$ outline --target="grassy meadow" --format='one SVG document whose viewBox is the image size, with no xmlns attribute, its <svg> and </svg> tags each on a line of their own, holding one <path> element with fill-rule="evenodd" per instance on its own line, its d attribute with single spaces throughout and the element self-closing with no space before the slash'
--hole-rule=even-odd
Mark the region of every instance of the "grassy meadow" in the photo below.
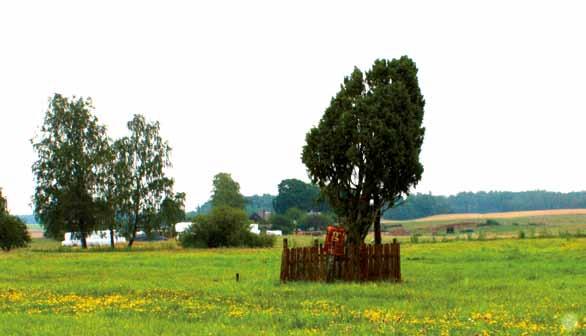
<svg viewBox="0 0 586 336">
<path fill-rule="evenodd" d="M 378 334 L 409 335 L 586 335 L 586 238 L 519 239 L 402 244 L 402 283 L 335 283 L 279 283 L 280 247 L 269 249 L 184 250 L 171 243 L 141 244 L 131 251 L 61 249 L 55 241 L 35 240 L 30 248 L 0 254 L 0 335 L 152 335 L 374 335 Z M 293 245 L 309 244 L 309 237 L 291 238 Z M 240 282 L 235 281 L 235 273 L 240 273 Z"/>
</svg>

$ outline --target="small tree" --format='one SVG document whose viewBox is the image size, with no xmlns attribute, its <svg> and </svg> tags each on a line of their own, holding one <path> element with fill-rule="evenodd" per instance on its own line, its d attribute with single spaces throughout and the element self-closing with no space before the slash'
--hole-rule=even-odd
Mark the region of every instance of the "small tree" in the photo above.
<svg viewBox="0 0 586 336">
<path fill-rule="evenodd" d="M 232 179 L 231 175 L 227 173 L 219 173 L 214 176 L 213 183 L 213 188 L 211 202 L 212 200 L 212 207 L 230 207 L 240 209 L 244 209 L 245 204 L 245 200 L 240 191 L 240 187 L 238 183 Z"/>
<path fill-rule="evenodd" d="M 311 128 L 306 137 L 306 144 L 303 149 L 302 158 L 314 183 L 318 184 L 348 231 L 349 243 L 361 243 L 374 223 L 376 244 L 381 242 L 380 227 L 380 217 L 383 206 L 392 206 L 399 197 L 408 195 L 411 187 L 417 184 L 421 178 L 423 170 L 419 157 L 424 134 L 422 123 L 424 111 L 424 101 L 419 88 L 415 63 L 405 55 L 397 60 L 376 60 L 370 70 L 365 73 L 356 68 L 350 76 L 345 78 L 340 91 L 331 101 L 317 127 Z"/>
<path fill-rule="evenodd" d="M 285 212 L 285 216 L 290 219 L 293 223 L 299 223 L 299 221 L 307 212 L 295 207 L 291 208 L 290 208 Z"/>
<path fill-rule="evenodd" d="M 5 198 L 3 197 L 2 192 L 2 188 L 0 188 L 0 215 L 6 213 L 7 213 L 7 202 Z"/>
<path fill-rule="evenodd" d="M 167 232 L 169 237 L 174 237 L 176 234 L 174 225 L 179 222 L 185 220 L 185 193 L 176 193 L 165 198 L 161 204 L 160 208 L 159 217 L 160 227 Z"/>
<path fill-rule="evenodd" d="M 7 252 L 13 248 L 24 247 L 30 243 L 31 239 L 26 226 L 18 217 L 12 216 L 8 213 L 6 200 L 2 195 L 2 190 L 0 187 L 0 248 Z"/>
<path fill-rule="evenodd" d="M 18 217 L 5 214 L 0 214 L 0 248 L 5 251 L 11 250 L 12 248 L 25 247 L 30 243 L 31 239 L 26 226 Z"/>
</svg>

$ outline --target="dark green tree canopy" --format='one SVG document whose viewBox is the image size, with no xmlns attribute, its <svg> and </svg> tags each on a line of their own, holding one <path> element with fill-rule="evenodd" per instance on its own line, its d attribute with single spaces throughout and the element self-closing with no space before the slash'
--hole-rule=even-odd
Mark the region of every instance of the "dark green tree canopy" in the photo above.
<svg viewBox="0 0 586 336">
<path fill-rule="evenodd" d="M 24 247 L 28 245 L 31 240 L 26 226 L 22 220 L 15 216 L 13 216 L 7 213 L 0 213 L 0 250 L 8 251 L 14 248 Z"/>
<path fill-rule="evenodd" d="M 219 173 L 214 176 L 213 183 L 213 188 L 211 202 L 212 200 L 212 207 L 230 207 L 240 209 L 244 209 L 245 205 L 245 200 L 240 191 L 239 183 L 232 179 L 231 175 L 228 173 Z"/>
<path fill-rule="evenodd" d="M 99 124 L 93 113 L 92 99 L 74 98 L 68 99 L 56 93 L 51 100 L 40 133 L 32 143 L 38 157 L 32 168 L 35 177 L 36 187 L 34 197 L 35 213 L 43 225 L 47 236 L 61 238 L 64 231 L 79 231 L 82 238 L 82 246 L 86 248 L 85 237 L 96 225 L 95 211 L 96 201 L 99 198 L 109 172 L 106 164 L 109 159 L 109 140 L 106 134 L 106 128 Z"/>
<path fill-rule="evenodd" d="M 23 247 L 27 246 L 31 239 L 26 226 L 22 220 L 15 216 L 9 215 L 7 208 L 7 202 L 2 194 L 2 190 L 0 187 L 0 250 L 8 251 L 14 248 Z"/>
<path fill-rule="evenodd" d="M 303 230 L 322 230 L 320 231 L 326 230 L 328 225 L 334 224 L 333 218 L 324 214 L 314 213 L 309 213 L 311 214 L 306 214 L 300 219 L 298 227 Z"/>
<path fill-rule="evenodd" d="M 293 221 L 298 222 L 307 212 L 295 207 L 294 207 L 287 209 L 287 210 L 284 215 Z"/>
<path fill-rule="evenodd" d="M 312 128 L 307 135 L 302 157 L 312 181 L 319 186 L 342 221 L 349 231 L 349 241 L 357 243 L 362 241 L 384 205 L 392 206 L 398 198 L 408 194 L 410 189 L 421 179 L 423 168 L 419 160 L 424 134 L 422 123 L 424 111 L 424 100 L 419 89 L 416 64 L 404 55 L 399 59 L 375 61 L 371 69 L 365 73 L 356 68 L 350 76 L 345 79 L 338 94 L 332 99 L 317 127 Z"/>
<path fill-rule="evenodd" d="M 323 211 L 328 208 L 323 199 L 320 198 L 320 191 L 317 186 L 297 179 L 285 179 L 278 184 L 278 193 L 273 202 L 273 207 L 277 213 L 284 214 L 289 208 L 296 208 L 305 211 Z"/>
<path fill-rule="evenodd" d="M 292 233 L 295 229 L 296 225 L 292 219 L 284 215 L 280 214 L 272 214 L 269 219 L 269 221 L 271 225 L 271 229 L 274 230 L 281 230 L 284 234 L 288 234 Z"/>
<path fill-rule="evenodd" d="M 2 188 L 0 188 L 0 214 L 6 213 L 7 211 L 7 202 L 5 198 L 3 197 L 2 192 Z"/>
<path fill-rule="evenodd" d="M 175 237 L 174 225 L 179 222 L 185 220 L 185 193 L 179 193 L 172 194 L 166 197 L 161 204 L 160 209 L 159 215 L 160 227 L 170 235 Z"/>
</svg>

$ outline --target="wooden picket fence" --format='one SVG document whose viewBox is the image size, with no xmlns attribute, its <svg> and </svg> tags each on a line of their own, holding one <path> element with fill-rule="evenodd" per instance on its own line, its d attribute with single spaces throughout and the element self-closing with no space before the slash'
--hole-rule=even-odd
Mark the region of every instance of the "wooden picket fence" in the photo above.
<svg viewBox="0 0 586 336">
<path fill-rule="evenodd" d="M 400 260 L 400 245 L 395 238 L 391 244 L 346 246 L 344 256 L 333 257 L 326 254 L 322 244 L 311 247 L 288 248 L 287 239 L 284 239 L 280 278 L 282 282 L 293 281 L 331 281 L 335 280 L 350 281 L 401 281 Z"/>
</svg>

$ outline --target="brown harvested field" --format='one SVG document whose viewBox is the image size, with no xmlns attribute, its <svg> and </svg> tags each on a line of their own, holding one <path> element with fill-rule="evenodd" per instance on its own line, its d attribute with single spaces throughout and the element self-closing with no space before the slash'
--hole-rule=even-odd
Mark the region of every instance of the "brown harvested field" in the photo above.
<svg viewBox="0 0 586 336">
<path fill-rule="evenodd" d="M 501 219 L 525 217 L 551 216 L 564 215 L 586 215 L 586 209 L 557 209 L 553 210 L 544 210 L 522 211 L 491 213 L 486 213 L 482 214 L 478 213 L 450 214 L 436 215 L 407 221 L 411 222 L 422 222 L 441 221 L 460 220 L 483 219 Z M 401 222 L 399 221 L 385 221 L 388 222 Z"/>
<path fill-rule="evenodd" d="M 32 239 L 33 238 L 43 238 L 44 236 L 44 234 L 42 230 L 33 230 L 29 229 L 28 231 Z"/>
</svg>

